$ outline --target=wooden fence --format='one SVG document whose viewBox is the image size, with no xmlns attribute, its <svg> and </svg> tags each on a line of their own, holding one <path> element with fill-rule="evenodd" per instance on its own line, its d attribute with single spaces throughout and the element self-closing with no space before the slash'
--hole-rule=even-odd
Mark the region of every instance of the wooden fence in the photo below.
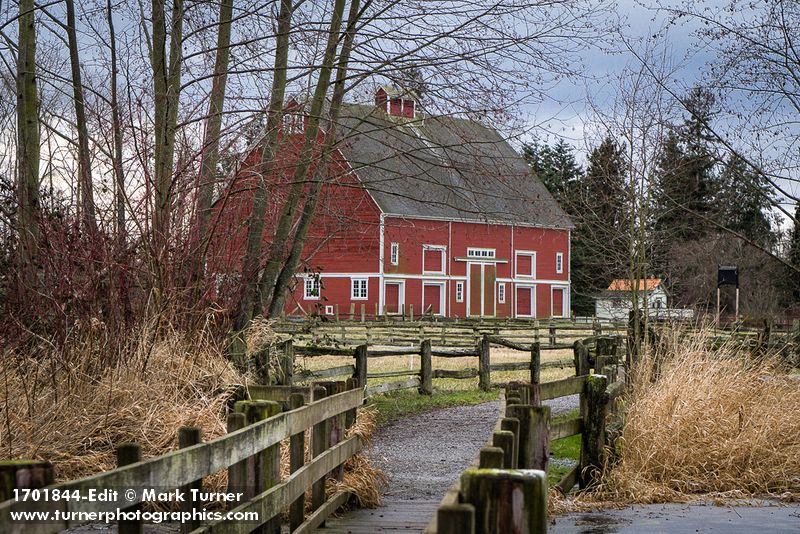
<svg viewBox="0 0 800 534">
<path fill-rule="evenodd" d="M 228 417 L 228 434 L 211 441 L 201 442 L 199 428 L 180 428 L 179 433 L 181 450 L 140 462 L 138 444 L 124 444 L 119 447 L 119 465 L 117 469 L 79 480 L 48 486 L 49 494 L 73 495 L 78 492 L 84 500 L 64 499 L 55 502 L 10 500 L 0 503 L 0 532 L 11 534 L 51 534 L 88 521 L 75 518 L 48 522 L 12 521 L 12 513 L 24 511 L 33 512 L 86 513 L 113 513 L 120 507 L 133 512 L 145 501 L 144 489 L 157 488 L 158 492 L 180 488 L 185 495 L 192 488 L 202 488 L 202 479 L 224 469 L 228 470 L 228 492 L 243 495 L 229 506 L 230 517 L 201 523 L 196 512 L 201 503 L 183 502 L 180 510 L 190 519 L 182 524 L 182 531 L 195 534 L 218 533 L 280 532 L 282 512 L 289 510 L 289 531 L 299 533 L 310 533 L 350 497 L 348 492 L 339 492 L 329 499 L 325 498 L 325 480 L 329 477 L 341 477 L 344 462 L 361 449 L 359 436 L 346 437 L 347 431 L 355 421 L 356 409 L 363 404 L 364 394 L 353 379 L 346 382 L 323 382 L 304 388 L 253 388 L 252 397 L 267 397 L 271 400 L 237 401 Z M 280 475 L 280 442 L 287 439 L 290 443 L 291 474 L 282 481 Z M 91 492 L 118 491 L 119 498 L 93 502 L 85 499 Z M 120 533 L 141 533 L 142 524 L 126 519 L 119 522 Z M 17 462 L 15 483 L 23 487 L 28 480 L 25 465 Z M 305 463 L 305 434 L 311 430 L 311 462 Z M 312 490 L 310 515 L 305 518 L 306 492 Z M 234 520 L 255 514 L 258 520 Z M 42 469 L 38 463 L 30 469 Z"/>
<path fill-rule="evenodd" d="M 507 384 L 501 402 L 500 416 L 488 441 L 471 465 L 445 495 L 426 530 L 426 534 L 453 534 L 467 532 L 478 534 L 497 534 L 513 531 L 518 532 L 547 533 L 547 475 L 550 441 L 580 434 L 582 438 L 580 462 L 556 484 L 563 493 L 568 493 L 577 483 L 582 489 L 595 483 L 605 460 L 606 418 L 608 408 L 622 391 L 623 381 L 617 381 L 616 366 L 619 360 L 615 355 L 606 354 L 604 346 L 596 347 L 593 359 L 587 345 L 579 341 L 574 347 L 578 376 L 540 384 L 534 375 L 531 383 L 515 382 Z M 551 423 L 550 408 L 542 405 L 543 401 L 576 394 L 580 395 L 580 408 L 577 416 Z M 591 364 L 595 370 L 606 374 L 589 374 Z M 508 498 L 511 493 L 518 495 L 516 499 Z"/>
</svg>

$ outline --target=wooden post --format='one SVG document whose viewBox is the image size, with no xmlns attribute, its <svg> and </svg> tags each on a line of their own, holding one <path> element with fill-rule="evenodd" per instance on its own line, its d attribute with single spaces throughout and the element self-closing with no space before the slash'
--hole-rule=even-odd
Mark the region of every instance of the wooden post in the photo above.
<svg viewBox="0 0 800 534">
<path fill-rule="evenodd" d="M 488 391 L 491 387 L 490 376 L 490 345 L 488 337 L 485 333 L 480 339 L 478 346 L 479 356 L 479 388 L 484 391 Z"/>
<path fill-rule="evenodd" d="M 489 446 L 481 448 L 479 455 L 479 467 L 482 469 L 486 468 L 489 469 L 503 469 L 504 465 L 505 453 L 503 449 L 498 447 L 487 447 Z"/>
<path fill-rule="evenodd" d="M 535 321 L 534 319 L 534 342 L 536 343 L 540 343 L 539 322 L 537 318 Z"/>
<path fill-rule="evenodd" d="M 531 347 L 530 380 L 532 384 L 540 384 L 541 357 L 541 347 L 539 342 L 534 342 Z"/>
<path fill-rule="evenodd" d="M 412 302 L 410 305 L 409 303 L 409 319 L 412 323 L 414 320 L 414 306 Z"/>
<path fill-rule="evenodd" d="M 181 493 L 186 496 L 185 500 L 180 504 L 180 510 L 185 516 L 191 518 L 181 522 L 180 531 L 183 534 L 187 534 L 200 526 L 200 521 L 193 519 L 195 509 L 202 509 L 202 503 L 195 503 L 191 497 L 191 490 L 202 491 L 202 479 L 192 482 L 180 488 Z M 198 427 L 180 427 L 178 435 L 179 448 L 187 448 L 201 443 L 202 439 L 202 430 Z"/>
<path fill-rule="evenodd" d="M 510 469 L 516 468 L 516 461 L 514 444 L 515 438 L 513 432 L 505 430 L 501 430 L 493 433 L 492 446 L 500 448 L 503 452 L 503 462 L 501 468 Z"/>
<path fill-rule="evenodd" d="M 366 387 L 367 383 L 368 350 L 367 345 L 360 345 L 356 347 L 354 354 L 355 362 L 355 371 L 353 377 L 357 380 L 359 387 Z"/>
<path fill-rule="evenodd" d="M 278 348 L 280 356 L 279 364 L 281 376 L 278 377 L 278 385 L 293 385 L 294 352 L 293 341 L 290 339 L 278 344 Z"/>
<path fill-rule="evenodd" d="M 135 443 L 124 443 L 119 446 L 116 451 L 117 467 L 123 467 L 137 462 L 141 460 L 141 450 L 139 444 Z M 118 523 L 118 534 L 142 534 L 142 525 L 140 520 L 120 520 Z M 141 504 L 137 504 L 122 510 L 126 512 L 135 512 L 141 509 Z"/>
<path fill-rule="evenodd" d="M 455 504 L 440 506 L 437 511 L 437 534 L 475 534 L 475 507 L 468 504 Z"/>
<path fill-rule="evenodd" d="M 355 314 L 355 303 L 351 303 L 350 305 L 348 317 L 351 321 L 355 320 L 356 315 Z"/>
<path fill-rule="evenodd" d="M 379 320 L 379 306 L 377 302 L 376 301 L 375 306 L 374 320 L 377 321 Z"/>
<path fill-rule="evenodd" d="M 365 321 L 365 305 L 363 302 L 360 306 L 360 308 L 361 322 L 364 323 Z"/>
<path fill-rule="evenodd" d="M 461 491 L 465 503 L 472 504 L 475 508 L 475 516 L 476 534 L 533 533 L 545 533 L 547 529 L 547 516 L 546 509 L 547 485 L 546 474 L 540 471 L 524 470 L 482 470 L 468 469 L 461 476 Z"/>
<path fill-rule="evenodd" d="M 313 426 L 312 437 L 312 458 L 321 455 L 328 447 L 328 419 Z M 312 485 L 312 512 L 318 509 L 325 503 L 325 488 L 327 475 L 322 477 Z M 325 387 L 315 385 L 312 390 L 313 394 L 313 400 L 316 401 L 326 398 L 327 394 Z"/>
<path fill-rule="evenodd" d="M 583 425 L 579 484 L 581 489 L 587 488 L 598 482 L 600 476 L 604 458 L 606 409 L 607 401 L 607 377 L 600 375 L 590 375 L 585 381 L 581 400 L 583 411 Z"/>
<path fill-rule="evenodd" d="M 345 413 L 344 423 L 345 433 L 345 437 L 349 429 L 355 424 L 357 416 L 357 408 L 353 408 Z M 356 389 L 359 387 L 357 379 L 350 377 L 346 381 L 345 389 L 348 391 Z"/>
<path fill-rule="evenodd" d="M 551 321 L 550 325 L 549 326 L 549 344 L 552 346 L 556 345 L 556 328 Z"/>
<path fill-rule="evenodd" d="M 338 323 L 340 322 L 339 306 L 338 302 L 336 305 L 335 303 L 335 322 Z"/>
<path fill-rule="evenodd" d="M 576 376 L 583 376 L 589 374 L 589 369 L 588 350 L 581 340 L 576 340 L 573 345 L 574 363 L 576 372 Z"/>
<path fill-rule="evenodd" d="M 290 473 L 293 473 L 304 466 L 305 460 L 305 432 L 301 432 L 290 437 Z M 305 491 L 290 505 L 290 532 L 295 530 L 304 522 L 305 498 Z M 289 404 L 291 411 L 304 406 L 304 396 L 299 393 L 290 394 Z"/>
<path fill-rule="evenodd" d="M 420 375 L 421 385 L 419 391 L 421 394 L 430 395 L 432 394 L 432 365 L 431 344 L 431 340 L 423 340 L 420 347 L 421 363 L 420 370 Z"/>
<path fill-rule="evenodd" d="M 513 457 L 513 468 L 519 468 L 519 446 L 520 424 L 518 419 L 511 417 L 505 417 L 501 419 L 501 431 L 510 431 L 514 435 L 513 450 L 514 450 Z"/>
<path fill-rule="evenodd" d="M 53 483 L 54 479 L 53 468 L 51 463 L 47 461 L 35 460 L 2 460 L 0 463 L 0 502 L 15 498 L 14 489 L 39 489 L 47 486 Z"/>
<path fill-rule="evenodd" d="M 512 405 L 507 407 L 507 416 L 519 419 L 519 444 L 517 460 L 517 466 L 521 469 L 545 469 L 547 464 L 549 451 L 549 430 L 550 408 L 546 407 L 527 405 Z"/>
<path fill-rule="evenodd" d="M 232 465 L 228 469 L 228 482 L 227 491 L 230 493 L 236 493 L 243 492 L 247 484 L 247 461 L 244 460 Z M 246 420 L 243 413 L 235 412 L 229 414 L 227 418 L 227 432 L 231 433 L 246 427 Z M 238 503 L 233 503 L 234 508 Z"/>
<path fill-rule="evenodd" d="M 327 448 L 333 447 L 344 440 L 345 424 L 345 413 L 341 413 L 328 418 L 328 435 Z M 328 397 L 344 392 L 347 383 L 343 381 L 321 381 L 314 383 L 314 386 L 321 386 L 325 388 Z M 343 465 L 335 467 L 330 473 L 330 476 L 338 480 L 342 480 L 343 476 Z"/>
</svg>

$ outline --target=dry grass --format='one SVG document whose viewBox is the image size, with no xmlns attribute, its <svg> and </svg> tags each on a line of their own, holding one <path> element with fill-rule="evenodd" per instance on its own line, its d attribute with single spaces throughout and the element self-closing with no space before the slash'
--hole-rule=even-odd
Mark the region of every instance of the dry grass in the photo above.
<svg viewBox="0 0 800 534">
<path fill-rule="evenodd" d="M 632 374 L 632 386 L 625 400 L 626 408 L 625 423 L 618 447 L 619 455 L 615 465 L 608 469 L 601 485 L 588 499 L 635 503 L 684 501 L 699 495 L 708 496 L 720 495 L 736 497 L 768 495 L 790 498 L 800 492 L 800 382 L 780 369 L 769 355 L 755 359 L 730 347 L 712 352 L 706 349 L 703 335 L 687 338 L 675 333 L 665 338 L 660 351 L 650 350 Z M 652 364 L 660 359 L 659 370 Z"/>
<path fill-rule="evenodd" d="M 58 349 L 45 340 L 25 354 L 4 352 L 0 364 L 0 457 L 15 459 L 44 459 L 54 464 L 57 481 L 73 480 L 112 469 L 116 466 L 114 449 L 123 442 L 140 443 L 145 460 L 177 449 L 177 431 L 180 426 L 200 426 L 205 441 L 224 435 L 227 394 L 221 394 L 225 385 L 247 383 L 248 378 L 236 370 L 224 356 L 222 344 L 203 334 L 191 337 L 164 328 L 157 337 L 147 324 L 121 342 L 106 331 L 102 323 L 96 322 L 78 329 L 63 348 Z M 348 463 L 343 484 L 354 492 L 364 506 L 374 506 L 379 503 L 378 488 L 383 475 L 371 466 L 366 458 L 360 455 Z M 268 322 L 257 322 L 255 331 L 246 338 L 249 352 L 274 341 Z M 375 413 L 361 409 L 353 431 L 368 441 L 375 429 Z M 212 491 L 225 491 L 228 476 L 224 470 L 205 479 L 205 486 Z M 283 446 L 282 465 L 284 473 L 288 473 L 288 447 Z"/>
</svg>

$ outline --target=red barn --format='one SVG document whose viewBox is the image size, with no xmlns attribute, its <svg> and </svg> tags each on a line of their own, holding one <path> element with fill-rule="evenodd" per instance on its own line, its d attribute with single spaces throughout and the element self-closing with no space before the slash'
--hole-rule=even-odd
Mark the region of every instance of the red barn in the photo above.
<svg viewBox="0 0 800 534">
<path fill-rule="evenodd" d="M 426 312 L 448 317 L 568 317 L 570 308 L 570 220 L 538 179 L 531 172 L 524 160 L 497 132 L 471 120 L 449 116 L 431 116 L 420 113 L 414 94 L 381 87 L 375 95 L 375 105 L 344 105 L 339 119 L 337 148 L 327 168 L 327 179 L 303 253 L 304 267 L 286 304 L 285 313 L 333 313 L 336 304 L 341 314 L 356 312 L 399 314 Z M 235 272 L 241 260 L 245 233 L 242 226 L 252 201 L 252 179 L 263 179 L 256 142 L 227 192 L 216 204 L 222 236 L 212 247 L 216 272 Z M 269 179 L 271 200 L 264 240 L 269 242 L 292 168 L 292 158 L 302 137 L 284 130 L 279 158 L 282 170 Z M 301 116 L 288 115 L 284 123 L 301 132 L 303 123 Z"/>
</svg>

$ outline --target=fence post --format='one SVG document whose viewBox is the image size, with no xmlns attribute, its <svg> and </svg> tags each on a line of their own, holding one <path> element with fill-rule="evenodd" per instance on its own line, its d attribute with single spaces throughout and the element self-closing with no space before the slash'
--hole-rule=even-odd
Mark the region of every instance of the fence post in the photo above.
<svg viewBox="0 0 800 534">
<path fill-rule="evenodd" d="M 48 461 L 34 460 L 4 460 L 0 462 L 0 502 L 6 501 L 14 498 L 14 489 L 37 489 L 45 487 L 53 483 L 54 479 L 52 464 Z"/>
<path fill-rule="evenodd" d="M 300 432 L 290 437 L 290 474 L 303 467 L 305 460 L 305 432 Z M 305 491 L 290 505 L 290 532 L 296 530 L 298 526 L 304 522 L 305 498 Z M 298 409 L 304 405 L 304 396 L 300 393 L 295 393 L 290 395 L 289 402 L 290 410 Z"/>
<path fill-rule="evenodd" d="M 116 453 L 117 463 L 117 467 L 121 467 L 138 462 L 141 458 L 141 450 L 139 444 L 135 443 L 126 443 L 120 445 L 117 449 Z M 118 523 L 118 534 L 142 534 L 142 525 L 140 520 L 120 520 Z M 135 512 L 141 508 L 141 504 L 137 504 L 122 510 L 129 512 Z"/>
<path fill-rule="evenodd" d="M 200 526 L 200 521 L 193 519 L 194 515 L 194 510 L 198 508 L 191 496 L 191 490 L 202 491 L 202 478 L 181 487 L 180 492 L 187 497 L 180 505 L 180 510 L 188 520 L 181 522 L 180 530 L 182 534 L 186 534 Z M 186 448 L 201 443 L 202 437 L 202 430 L 198 427 L 180 427 L 178 434 L 179 448 Z"/>
<path fill-rule="evenodd" d="M 367 383 L 368 347 L 366 344 L 364 345 L 360 345 L 356 347 L 354 352 L 355 364 L 355 371 L 353 376 L 358 382 L 359 387 L 366 387 Z"/>
<path fill-rule="evenodd" d="M 587 375 L 589 372 L 588 350 L 581 340 L 576 340 L 573 345 L 574 363 L 576 372 L 576 376 L 580 376 Z"/>
<path fill-rule="evenodd" d="M 343 441 L 345 426 L 345 414 L 341 413 L 328 418 L 328 435 L 327 448 L 332 447 Z M 347 384 L 343 381 L 324 381 L 322 382 L 315 382 L 314 385 L 319 385 L 325 388 L 328 397 L 344 392 Z M 329 474 L 338 480 L 342 480 L 343 476 L 343 465 L 335 467 Z"/>
<path fill-rule="evenodd" d="M 344 420 L 345 436 L 348 430 L 355 424 L 357 417 L 357 408 L 353 408 L 345 413 Z M 349 391 L 351 390 L 358 389 L 359 385 L 357 379 L 351 377 L 346 380 L 345 390 Z"/>
<path fill-rule="evenodd" d="M 247 461 L 244 460 L 232 465 L 228 469 L 228 493 L 234 493 L 243 492 L 247 484 L 246 480 L 247 474 Z M 246 427 L 246 420 L 243 413 L 235 412 L 229 414 L 227 418 L 227 432 L 231 433 Z"/>
<path fill-rule="evenodd" d="M 550 411 L 549 407 L 526 405 L 512 405 L 507 407 L 507 416 L 519 419 L 519 444 L 517 460 L 517 466 L 521 469 L 546 469 L 549 452 L 549 429 Z"/>
<path fill-rule="evenodd" d="M 279 385 L 293 385 L 294 352 L 293 341 L 290 339 L 278 344 L 280 374 L 277 381 Z"/>
<path fill-rule="evenodd" d="M 491 446 L 492 447 L 488 446 L 481 448 L 479 455 L 479 468 L 484 469 L 503 469 L 503 466 L 505 458 L 505 453 L 502 448 Z"/>
<path fill-rule="evenodd" d="M 419 391 L 421 394 L 430 395 L 432 394 L 432 365 L 431 342 L 430 340 L 423 340 L 420 347 L 420 354 L 421 358 L 420 367 L 420 382 L 421 382 Z"/>
<path fill-rule="evenodd" d="M 440 506 L 437 511 L 437 534 L 475 534 L 475 507 L 468 504 L 454 504 L 450 505 Z"/>
<path fill-rule="evenodd" d="M 503 452 L 503 462 L 501 468 L 510 469 L 516 468 L 516 461 L 514 445 L 515 436 L 512 431 L 501 430 L 493 433 L 492 446 L 500 448 Z"/>
<path fill-rule="evenodd" d="M 549 344 L 552 346 L 556 345 L 556 328 L 553 324 L 551 319 L 548 330 L 549 332 Z"/>
<path fill-rule="evenodd" d="M 606 408 L 607 400 L 607 378 L 602 375 L 589 375 L 584 384 L 581 402 L 583 415 L 583 425 L 579 483 L 581 489 L 588 487 L 599 481 L 604 458 Z"/>
<path fill-rule="evenodd" d="M 461 489 L 465 503 L 472 504 L 475 508 L 475 523 L 477 532 L 484 534 L 497 534 L 513 532 L 522 532 L 543 533 L 547 531 L 546 494 L 547 495 L 546 475 L 543 471 L 499 470 L 481 470 L 469 469 L 461 475 Z"/>
<path fill-rule="evenodd" d="M 365 321 L 365 305 L 363 302 L 360 307 L 361 322 L 364 323 Z"/>
<path fill-rule="evenodd" d="M 324 453 L 327 448 L 328 435 L 328 419 L 313 426 L 312 435 L 312 458 L 316 457 Z M 325 486 L 327 474 L 312 484 L 312 512 L 318 509 L 325 503 Z M 314 402 L 323 399 L 327 396 L 326 389 L 322 386 L 314 385 L 312 391 Z M 323 521 L 321 526 L 325 526 Z"/>
<path fill-rule="evenodd" d="M 349 315 L 349 320 L 351 321 L 355 320 L 355 303 L 351 303 L 350 305 L 349 312 L 348 317 Z"/>
<path fill-rule="evenodd" d="M 520 424 L 518 419 L 511 417 L 505 417 L 501 419 L 501 431 L 508 431 L 512 433 L 514 437 L 513 446 L 513 468 L 519 468 L 520 466 L 518 461 L 519 457 L 519 446 Z"/>
<path fill-rule="evenodd" d="M 488 391 L 491 387 L 490 376 L 490 343 L 487 335 L 483 334 L 478 343 L 479 359 L 479 388 L 484 391 Z"/>
<path fill-rule="evenodd" d="M 534 340 L 535 344 L 540 342 L 539 323 L 538 319 L 534 319 Z"/>
<path fill-rule="evenodd" d="M 530 377 L 531 384 L 540 384 L 541 357 L 541 347 L 539 341 L 532 343 L 531 350 Z"/>
</svg>

